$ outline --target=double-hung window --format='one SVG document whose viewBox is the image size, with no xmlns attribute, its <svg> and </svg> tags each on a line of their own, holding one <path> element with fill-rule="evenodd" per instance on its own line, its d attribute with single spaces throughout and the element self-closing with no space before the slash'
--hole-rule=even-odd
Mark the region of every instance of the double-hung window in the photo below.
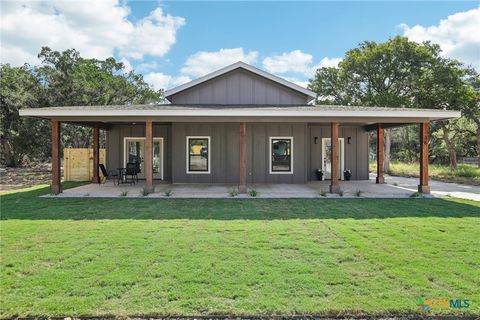
<svg viewBox="0 0 480 320">
<path fill-rule="evenodd" d="M 270 137 L 270 142 L 269 140 L 270 148 L 269 146 L 270 154 L 270 174 L 293 174 L 293 137 Z"/>
<path fill-rule="evenodd" d="M 192 174 L 202 174 L 202 173 L 206 174 L 210 173 L 210 136 L 187 136 L 186 141 L 187 173 Z"/>
</svg>

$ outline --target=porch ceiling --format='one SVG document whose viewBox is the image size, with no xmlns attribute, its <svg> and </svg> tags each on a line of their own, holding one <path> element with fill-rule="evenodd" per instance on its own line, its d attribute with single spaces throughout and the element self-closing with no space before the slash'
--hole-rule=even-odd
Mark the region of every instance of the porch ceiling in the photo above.
<svg viewBox="0 0 480 320">
<path fill-rule="evenodd" d="M 148 120 L 156 122 L 301 122 L 320 123 L 339 122 L 343 124 L 368 125 L 378 123 L 404 124 L 447 119 L 461 117 L 461 112 L 451 111 L 423 109 L 386 108 L 372 107 L 342 106 L 315 106 L 311 105 L 299 106 L 268 106 L 248 105 L 230 106 L 176 105 L 166 104 L 164 105 L 81 106 L 20 109 L 20 115 L 25 116 L 56 120 L 66 122 L 100 123 L 130 122 L 144 122 Z"/>
</svg>

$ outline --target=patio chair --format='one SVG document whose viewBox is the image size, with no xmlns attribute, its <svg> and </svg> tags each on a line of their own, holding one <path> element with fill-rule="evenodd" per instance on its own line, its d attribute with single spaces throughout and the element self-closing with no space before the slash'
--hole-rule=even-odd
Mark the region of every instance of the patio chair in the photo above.
<svg viewBox="0 0 480 320">
<path fill-rule="evenodd" d="M 115 186 L 115 180 L 119 185 L 119 179 L 120 179 L 118 171 L 113 170 L 107 171 L 104 164 L 99 164 L 99 167 L 102 173 L 103 177 L 99 180 L 99 184 L 105 184 L 107 180 L 112 179 L 113 179 L 114 184 Z"/>
<path fill-rule="evenodd" d="M 125 177 L 127 183 L 130 177 L 130 183 L 133 183 L 138 182 L 139 165 L 136 163 L 130 162 L 126 164 Z"/>
</svg>

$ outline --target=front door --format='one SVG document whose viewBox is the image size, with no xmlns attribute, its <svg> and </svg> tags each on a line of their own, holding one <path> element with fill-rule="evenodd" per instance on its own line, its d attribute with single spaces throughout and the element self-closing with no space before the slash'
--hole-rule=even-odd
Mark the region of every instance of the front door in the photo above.
<svg viewBox="0 0 480 320">
<path fill-rule="evenodd" d="M 130 162 L 133 163 L 139 163 L 140 171 L 138 177 L 144 179 L 145 177 L 145 165 L 144 161 L 145 153 L 145 138 L 125 138 L 125 146 L 124 167 L 126 167 L 126 164 Z M 154 179 L 163 179 L 163 138 L 153 138 L 153 175 Z"/>
<path fill-rule="evenodd" d="M 331 138 L 322 138 L 322 169 L 324 173 L 324 179 L 331 179 L 332 176 L 331 171 L 331 148 L 332 150 L 331 142 Z M 343 181 L 344 159 L 344 138 L 339 138 L 339 159 L 340 163 L 339 168 L 339 176 Z"/>
</svg>

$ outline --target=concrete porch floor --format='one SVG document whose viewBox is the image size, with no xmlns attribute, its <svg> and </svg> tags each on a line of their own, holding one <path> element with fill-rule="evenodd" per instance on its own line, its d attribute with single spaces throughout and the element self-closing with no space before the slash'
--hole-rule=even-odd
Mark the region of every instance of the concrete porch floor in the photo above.
<svg viewBox="0 0 480 320">
<path fill-rule="evenodd" d="M 159 181 L 155 181 L 155 192 L 143 197 L 142 190 L 145 186 L 145 181 L 141 181 L 134 185 L 125 184 L 117 186 L 110 182 L 103 185 L 90 184 L 66 190 L 62 193 L 53 197 L 73 197 L 140 198 L 232 198 L 229 190 L 236 189 L 238 185 L 218 184 L 172 184 Z M 340 185 L 344 198 L 358 198 L 357 190 L 362 198 L 407 198 L 417 191 L 418 179 L 386 176 L 386 184 L 380 185 L 375 184 L 374 176 L 370 176 L 370 180 L 358 181 L 341 181 Z M 314 181 L 307 184 L 265 184 L 249 185 L 248 190 L 254 188 L 257 192 L 256 198 L 340 198 L 340 195 L 328 193 L 329 187 L 329 181 Z M 426 197 L 442 197 L 449 196 L 480 201 L 480 186 L 464 185 L 434 181 L 430 181 L 431 194 Z M 248 194 L 238 194 L 233 198 L 253 198 Z M 170 191 L 170 196 L 165 195 Z"/>
</svg>

